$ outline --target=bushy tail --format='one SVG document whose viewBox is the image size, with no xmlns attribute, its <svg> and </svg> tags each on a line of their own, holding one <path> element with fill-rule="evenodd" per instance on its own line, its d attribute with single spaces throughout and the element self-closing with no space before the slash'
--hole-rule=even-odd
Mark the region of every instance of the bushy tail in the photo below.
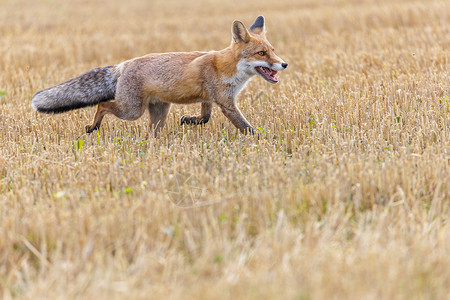
<svg viewBox="0 0 450 300">
<path fill-rule="evenodd" d="M 59 85 L 40 91 L 35 94 L 32 100 L 32 106 L 36 111 L 46 113 L 59 113 L 87 106 L 95 105 L 101 102 L 114 99 L 118 75 L 115 71 L 115 66 L 107 66 L 109 67 L 97 68 L 92 70 L 78 77 L 74 78 Z"/>
</svg>

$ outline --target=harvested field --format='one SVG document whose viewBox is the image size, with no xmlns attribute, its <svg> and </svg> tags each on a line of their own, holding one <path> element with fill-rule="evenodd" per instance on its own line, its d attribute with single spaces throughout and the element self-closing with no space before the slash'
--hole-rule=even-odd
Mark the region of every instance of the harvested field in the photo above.
<svg viewBox="0 0 450 300">
<path fill-rule="evenodd" d="M 450 295 L 450 7 L 449 1 L 263 0 L 230 1 L 60 0 L 0 0 L 0 298 L 7 299 L 443 299 Z M 210 122 L 203 126 L 179 126 L 181 115 L 199 113 L 200 105 L 174 106 L 159 138 L 148 138 L 148 115 L 130 123 L 107 115 L 100 130 L 88 136 L 83 129 L 92 119 L 96 108 L 86 108 L 57 115 L 37 114 L 30 106 L 34 93 L 96 68 L 154 52 L 220 50 L 231 42 L 231 21 L 241 19 L 248 27 L 260 13 L 266 17 L 267 35 L 279 54 L 289 65 L 275 86 L 255 77 L 238 97 L 239 109 L 258 131 L 260 138 L 240 134 L 215 106 Z"/>
</svg>

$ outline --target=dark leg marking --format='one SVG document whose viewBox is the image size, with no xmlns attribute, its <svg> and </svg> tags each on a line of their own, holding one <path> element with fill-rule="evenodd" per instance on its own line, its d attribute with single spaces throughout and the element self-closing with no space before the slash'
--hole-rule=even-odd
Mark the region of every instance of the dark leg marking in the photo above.
<svg viewBox="0 0 450 300">
<path fill-rule="evenodd" d="M 206 124 L 209 120 L 211 115 L 212 109 L 212 103 L 204 102 L 201 107 L 201 112 L 200 116 L 183 116 L 180 121 L 180 125 L 186 124 L 195 125 Z"/>
</svg>

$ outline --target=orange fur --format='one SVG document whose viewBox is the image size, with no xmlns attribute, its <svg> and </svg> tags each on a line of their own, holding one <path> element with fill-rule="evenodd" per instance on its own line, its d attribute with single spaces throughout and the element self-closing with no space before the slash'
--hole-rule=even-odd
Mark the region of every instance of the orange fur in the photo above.
<svg viewBox="0 0 450 300">
<path fill-rule="evenodd" d="M 232 25 L 232 34 L 233 38 L 230 46 L 220 51 L 202 52 L 185 52 L 150 54 L 123 62 L 111 68 L 92 71 L 72 80 L 67 84 L 63 84 L 50 89 L 55 94 L 62 94 L 68 86 L 72 89 L 76 87 L 80 89 L 83 95 L 88 94 L 89 90 L 83 90 L 83 82 L 88 82 L 95 90 L 97 81 L 99 86 L 103 78 L 108 76 L 108 84 L 102 84 L 108 88 L 114 83 L 115 90 L 106 90 L 103 97 L 97 97 L 100 102 L 92 125 L 86 127 L 88 133 L 99 127 L 104 116 L 109 113 L 113 114 L 122 119 L 133 120 L 139 118 L 147 108 L 150 113 L 151 125 L 157 132 L 164 126 L 171 104 L 187 104 L 202 102 L 201 116 L 183 116 L 181 124 L 200 124 L 208 122 L 211 113 L 212 103 L 217 104 L 234 125 L 243 133 L 249 132 L 253 133 L 254 129 L 242 115 L 236 105 L 236 96 L 245 86 L 249 79 L 256 75 L 260 75 L 268 81 L 276 84 L 278 80 L 275 76 L 277 72 L 286 68 L 287 64 L 275 54 L 273 46 L 268 42 L 265 35 L 264 18 L 260 15 L 252 26 L 250 31 L 239 21 L 234 21 Z M 33 107 L 40 109 L 45 112 L 60 111 L 96 104 L 94 100 L 71 104 L 67 102 L 63 108 L 54 108 L 43 104 L 50 93 L 39 94 L 39 98 L 33 99 Z M 103 99 L 110 94 L 114 95 L 114 99 Z"/>
</svg>

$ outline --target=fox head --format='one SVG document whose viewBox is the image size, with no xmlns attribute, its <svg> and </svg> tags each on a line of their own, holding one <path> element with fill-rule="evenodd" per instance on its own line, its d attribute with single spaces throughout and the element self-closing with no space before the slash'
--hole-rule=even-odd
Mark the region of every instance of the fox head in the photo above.
<svg viewBox="0 0 450 300">
<path fill-rule="evenodd" d="M 276 76 L 277 72 L 285 69 L 289 65 L 275 54 L 274 48 L 265 37 L 265 21 L 263 16 L 259 16 L 248 31 L 243 23 L 237 20 L 232 23 L 232 48 L 239 57 L 239 62 L 237 68 L 239 72 L 244 72 L 250 75 L 259 75 L 270 83 L 277 83 L 278 79 Z"/>
</svg>

